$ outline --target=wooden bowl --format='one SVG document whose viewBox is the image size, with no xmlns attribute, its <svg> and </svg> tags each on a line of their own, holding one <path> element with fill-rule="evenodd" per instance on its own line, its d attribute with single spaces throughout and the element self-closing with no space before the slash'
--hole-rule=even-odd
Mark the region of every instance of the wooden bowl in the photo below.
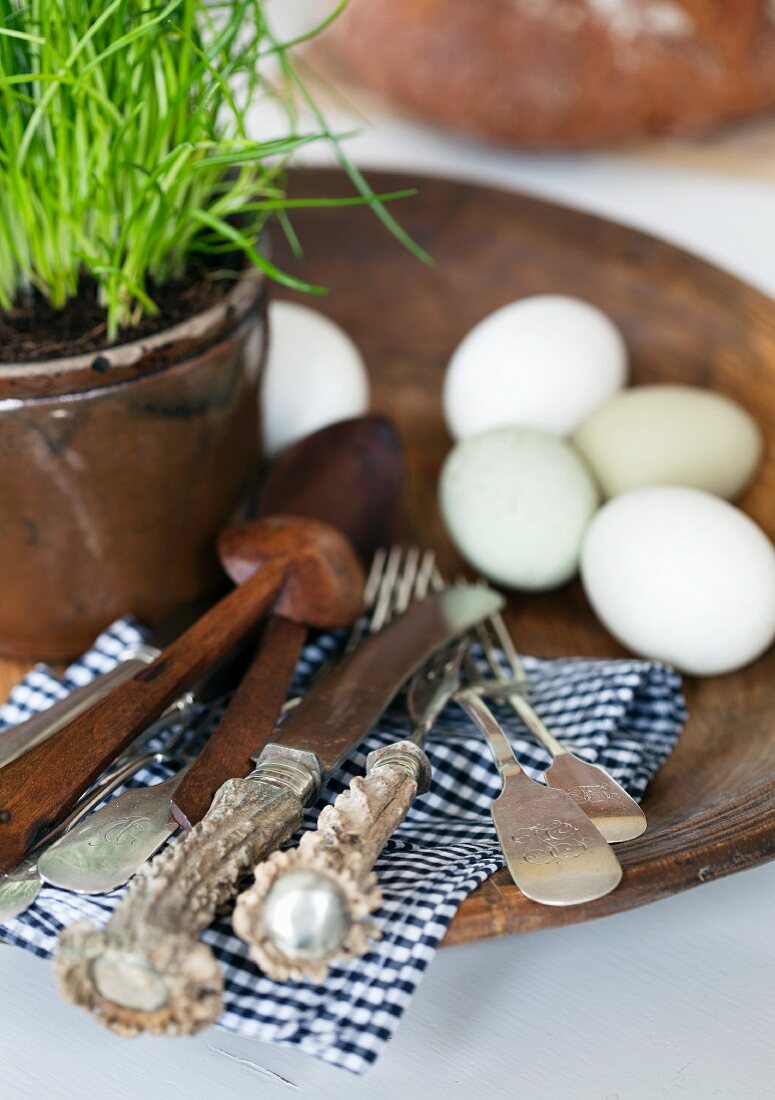
<svg viewBox="0 0 775 1100">
<path fill-rule="evenodd" d="M 369 181 L 378 192 L 419 185 L 419 195 L 393 208 L 404 226 L 436 258 L 434 268 L 422 265 L 379 228 L 370 210 L 300 210 L 293 221 L 306 250 L 301 266 L 278 242 L 278 263 L 331 290 L 330 296 L 314 303 L 344 327 L 363 351 L 372 377 L 375 411 L 393 417 L 406 448 L 415 537 L 438 551 L 442 568 L 451 576 L 462 567 L 443 529 L 436 502 L 436 478 L 450 443 L 441 415 L 441 379 L 452 350 L 470 327 L 492 310 L 522 295 L 550 292 L 580 295 L 606 310 L 623 330 L 631 352 L 634 383 L 671 381 L 698 384 L 730 395 L 753 413 L 770 441 L 764 465 L 740 506 L 775 537 L 775 311 L 770 299 L 726 273 L 660 240 L 602 219 L 526 197 L 454 182 L 371 172 Z M 685 682 L 691 718 L 667 764 L 650 785 L 644 803 L 650 826 L 641 838 L 616 848 L 625 869 L 622 885 L 607 898 L 568 909 L 542 907 L 526 899 L 501 870 L 464 902 L 446 936 L 447 944 L 578 921 L 624 910 L 770 860 L 775 852 L 775 651 L 748 668 L 725 677 Z M 554 593 L 511 597 L 509 621 L 521 651 L 542 656 L 617 656 L 624 652 L 595 619 L 577 581 Z M 299 194 L 342 196 L 352 192 L 342 175 L 324 170 L 297 171 L 293 189 Z"/>
</svg>

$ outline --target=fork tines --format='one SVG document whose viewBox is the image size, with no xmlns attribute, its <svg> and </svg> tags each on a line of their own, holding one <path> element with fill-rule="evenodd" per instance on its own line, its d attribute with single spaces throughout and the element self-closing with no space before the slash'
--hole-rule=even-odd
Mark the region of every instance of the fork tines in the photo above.
<svg viewBox="0 0 775 1100">
<path fill-rule="evenodd" d="M 381 629 L 395 616 L 404 612 L 413 601 L 423 599 L 430 592 L 435 565 L 435 553 L 431 550 L 422 551 L 418 546 L 405 547 L 398 545 L 393 547 L 386 553 L 382 551 L 378 560 L 376 554 L 370 573 L 367 588 L 375 588 L 375 594 L 370 617 L 369 631 L 374 634 Z"/>
</svg>

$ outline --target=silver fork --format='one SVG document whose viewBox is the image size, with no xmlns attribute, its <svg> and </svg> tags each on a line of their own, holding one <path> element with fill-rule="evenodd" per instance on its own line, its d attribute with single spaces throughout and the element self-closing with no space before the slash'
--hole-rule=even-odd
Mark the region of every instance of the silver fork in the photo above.
<svg viewBox="0 0 775 1100">
<path fill-rule="evenodd" d="M 180 778 L 179 773 L 159 786 L 128 790 L 95 813 L 81 820 L 39 854 L 38 867 L 41 877 L 49 883 L 77 893 L 97 894 L 110 892 L 125 883 L 178 827 L 170 818 L 169 801 Z M 394 547 L 389 551 L 378 551 L 372 563 L 365 587 L 364 600 L 367 610 L 351 630 L 345 648 L 350 652 L 365 635 L 380 630 L 413 600 L 427 594 L 435 562 L 432 552 L 421 553 L 417 548 Z M 333 658 L 319 668 L 313 680 L 323 674 Z M 286 704 L 284 713 L 299 700 L 295 699 Z M 117 838 L 115 843 L 108 842 L 111 837 Z"/>
</svg>

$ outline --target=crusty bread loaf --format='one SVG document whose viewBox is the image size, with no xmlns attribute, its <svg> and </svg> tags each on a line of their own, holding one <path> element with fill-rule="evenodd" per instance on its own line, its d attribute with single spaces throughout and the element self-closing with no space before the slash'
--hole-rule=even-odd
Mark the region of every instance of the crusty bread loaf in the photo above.
<svg viewBox="0 0 775 1100">
<path fill-rule="evenodd" d="M 775 103 L 775 0 L 355 0 L 321 40 L 320 47 L 343 75 L 382 92 L 398 105 L 431 122 L 528 147 L 585 147 L 661 134 L 702 132 L 731 120 L 768 109 Z"/>
</svg>

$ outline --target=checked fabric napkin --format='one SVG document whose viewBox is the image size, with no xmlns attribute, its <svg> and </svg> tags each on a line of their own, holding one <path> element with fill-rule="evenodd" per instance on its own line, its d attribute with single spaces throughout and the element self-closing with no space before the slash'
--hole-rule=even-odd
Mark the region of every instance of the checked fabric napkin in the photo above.
<svg viewBox="0 0 775 1100">
<path fill-rule="evenodd" d="M 485 743 L 462 712 L 450 703 L 425 746 L 434 771 L 431 791 L 417 800 L 375 866 L 385 901 L 376 918 L 383 937 L 366 957 L 334 968 L 324 984 L 271 982 L 260 973 L 226 920 L 214 924 L 203 936 L 219 958 L 226 977 L 225 1009 L 218 1026 L 245 1036 L 290 1046 L 358 1074 L 368 1069 L 392 1035 L 460 903 L 503 863 L 489 810 L 500 789 L 498 773 Z M 526 657 L 523 664 L 530 680 L 532 703 L 551 730 L 571 749 L 589 762 L 602 764 L 637 800 L 673 748 L 686 717 L 679 676 L 665 665 L 641 660 L 542 660 Z M 144 639 L 139 625 L 125 618 L 108 629 L 87 653 L 58 678 L 46 666 L 38 666 L 16 687 L 0 713 L 0 729 L 18 723 L 115 665 L 127 648 Z M 100 897 L 80 896 L 46 886 L 33 907 L 0 929 L 0 939 L 49 959 L 61 928 L 83 918 L 105 924 L 123 891 Z M 356 774 L 362 774 L 368 751 L 406 735 L 408 719 L 400 699 L 330 780 L 319 803 L 306 815 L 305 828 L 313 827 L 321 807 L 335 798 Z M 548 754 L 526 737 L 524 727 L 508 708 L 494 707 L 509 734 L 521 763 L 534 779 L 551 763 Z M 296 673 L 295 691 L 301 692 L 317 666 L 337 649 L 340 638 L 326 634 L 307 647 Z M 222 700 L 192 721 L 193 739 L 203 738 L 224 709 Z M 156 763 L 136 774 L 128 786 L 147 785 L 169 777 L 171 768 Z"/>
</svg>

